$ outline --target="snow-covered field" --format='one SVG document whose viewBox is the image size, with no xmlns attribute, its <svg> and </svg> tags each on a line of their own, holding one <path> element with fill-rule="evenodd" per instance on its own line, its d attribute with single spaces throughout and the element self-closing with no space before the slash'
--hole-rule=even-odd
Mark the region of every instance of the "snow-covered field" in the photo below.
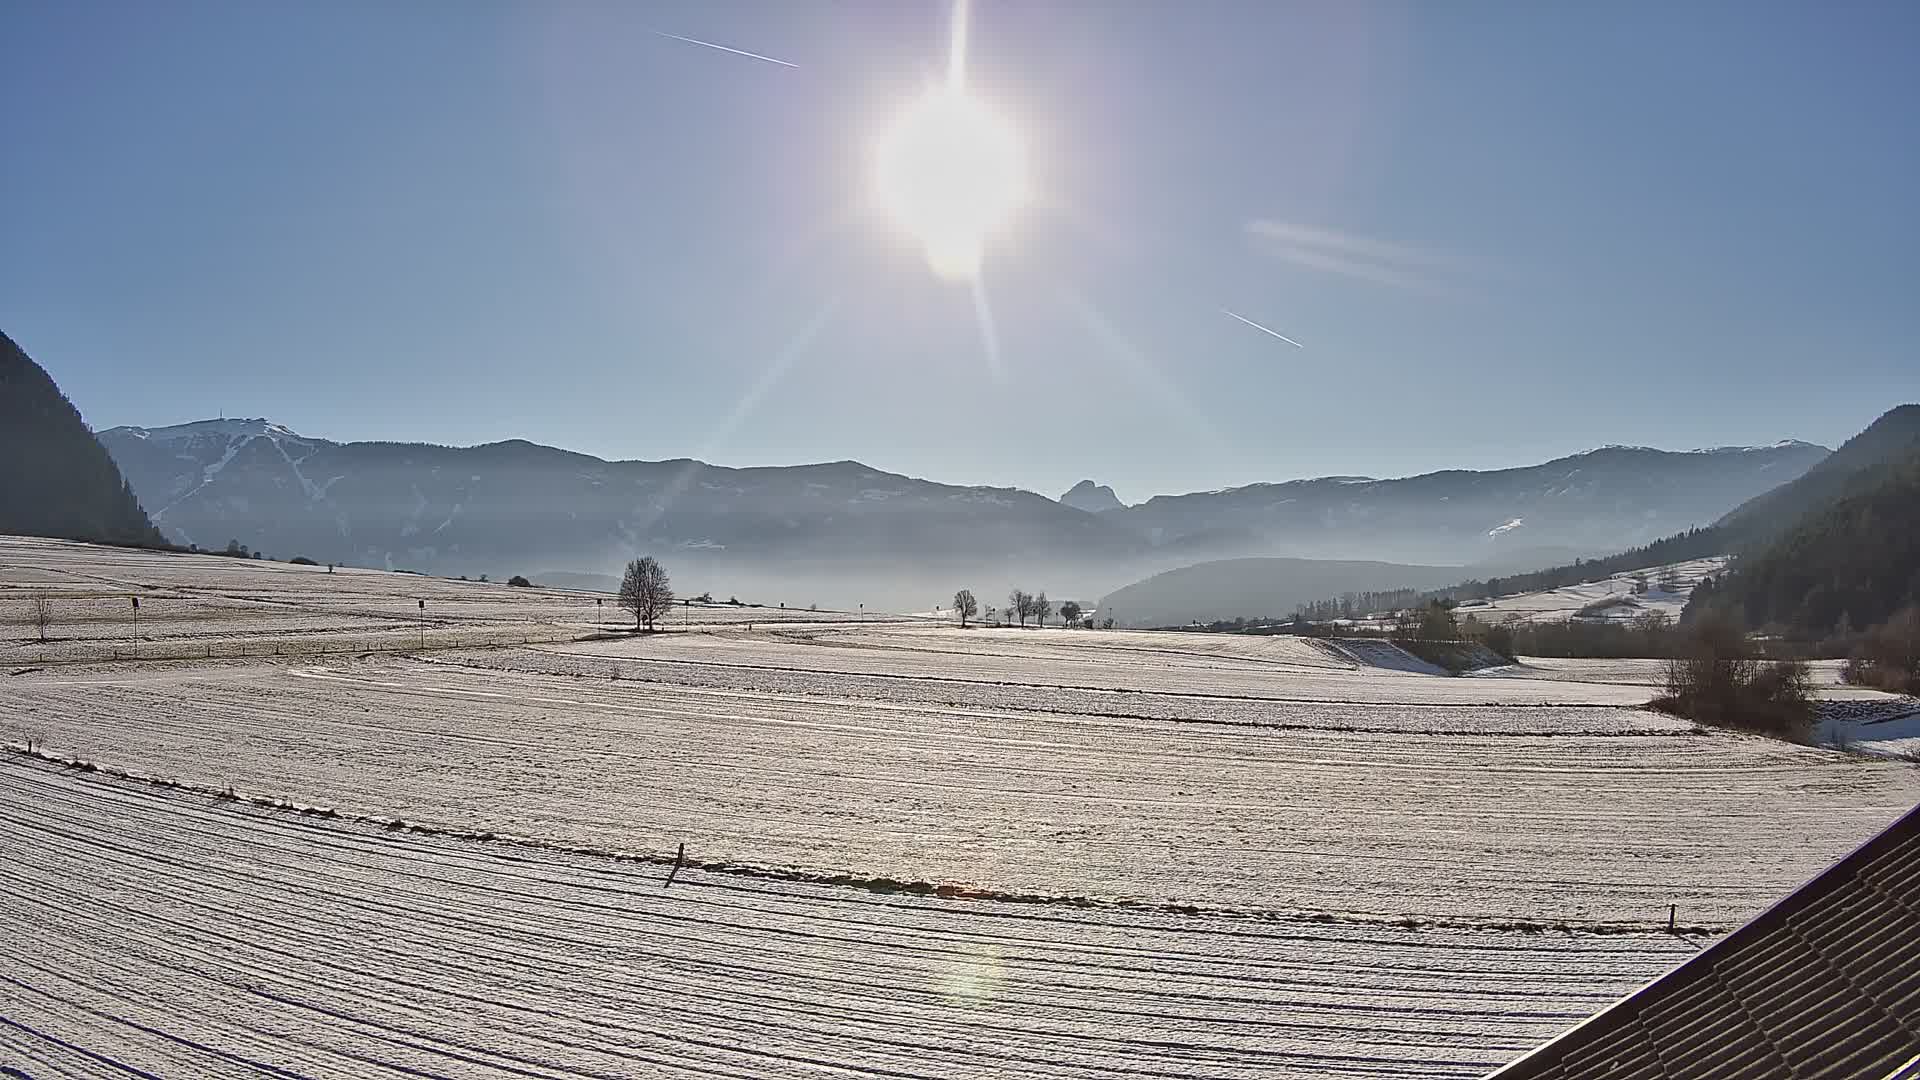
<svg viewBox="0 0 1920 1080">
<path fill-rule="evenodd" d="M 403 573 L 203 556 L 144 552 L 32 538 L 0 537 L 0 663 L 28 663 L 310 655 L 466 645 L 518 644 L 574 638 L 585 632 L 628 626 L 632 619 L 605 594 L 445 579 Z M 698 628 L 758 625 L 819 626 L 918 623 L 924 618 L 739 606 L 724 603 L 676 605 L 663 625 Z M 43 643 L 29 616 L 29 598 L 44 594 L 51 604 L 52 622 Z"/>
<path fill-rule="evenodd" d="M 651 641 L 638 650 L 628 641 L 594 641 L 565 647 L 569 654 L 635 664 L 748 668 L 1029 686 L 1043 692 L 1056 688 L 1195 695 L 1226 699 L 1426 705 L 1639 705 L 1649 696 L 1636 688 L 1548 679 L 1456 680 L 1360 665 L 1347 656 L 1302 638 L 1226 638 L 1221 635 L 1138 632 L 979 630 L 927 633 L 915 628 L 903 631 L 798 629 L 773 633 L 689 635 Z"/>
<path fill-rule="evenodd" d="M 1460 605 L 1457 613 L 1463 617 L 1470 614 L 1484 622 L 1564 622 L 1596 604 L 1611 600 L 1612 604 L 1583 617 L 1599 621 L 1630 621 L 1657 612 L 1677 620 L 1693 588 L 1701 579 L 1721 573 L 1727 560 L 1721 556 L 1669 564 L 1644 570 L 1619 573 L 1591 582 L 1538 592 L 1515 594 Z M 1648 591 L 1635 595 L 1636 578 L 1644 579 Z"/>
<path fill-rule="evenodd" d="M 0 765 L 0 1064 L 31 1075 L 460 1076 L 1472 1076 L 1509 1059 L 1693 952 L 1663 930 L 1672 903 L 1682 924 L 1720 933 L 1748 917 L 1920 800 L 1920 768 L 1699 728 L 1639 709 L 1649 688 L 1634 662 L 1539 662 L 1472 679 L 1383 670 L 1310 640 L 1128 632 L 972 630 L 724 610 L 687 633 L 599 639 L 575 595 L 378 574 L 0 541 L 0 606 L 17 636 L 20 589 L 54 580 L 212 604 L 242 637 L 275 617 L 315 619 L 289 639 L 371 640 L 357 624 L 322 625 L 331 610 L 471 604 L 471 625 L 535 643 L 298 657 L 12 664 L 0 670 L 0 736 L 100 766 L 90 773 L 8 752 Z M 255 795 L 338 810 L 338 818 L 256 807 Z M 679 844 L 696 866 L 661 887 Z"/>
<path fill-rule="evenodd" d="M 0 1062 L 27 1076 L 528 1077 L 820 1077 L 966 1078 L 1474 1076 L 1585 1016 L 1690 954 L 1695 946 L 1667 936 L 1501 932 L 988 903 L 682 871 L 670 887 L 660 866 L 428 836 L 266 810 L 13 760 L 0 770 Z"/>
</svg>

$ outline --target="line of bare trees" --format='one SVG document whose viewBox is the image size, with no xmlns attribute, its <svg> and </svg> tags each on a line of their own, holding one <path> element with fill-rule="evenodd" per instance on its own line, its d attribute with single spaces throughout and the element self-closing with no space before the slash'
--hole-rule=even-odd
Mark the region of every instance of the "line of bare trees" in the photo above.
<svg viewBox="0 0 1920 1080">
<path fill-rule="evenodd" d="M 1024 628 L 1029 618 L 1042 627 L 1057 609 L 1044 593 L 1032 594 L 1015 587 L 1010 593 L 1004 615 Z M 971 589 L 961 589 L 954 594 L 953 606 L 962 628 L 966 628 L 973 620 L 982 615 L 982 609 Z M 1071 627 L 1080 626 L 1085 609 L 1076 601 L 1067 601 L 1059 604 L 1057 612 L 1064 625 Z M 992 619 L 996 614 L 996 608 L 988 607 L 984 609 L 985 618 Z"/>
<path fill-rule="evenodd" d="M 1037 625 L 1044 626 L 1047 619 L 1053 612 L 1053 606 L 1044 592 L 1034 595 L 1017 588 L 1010 591 L 1009 598 L 1008 614 L 1016 617 L 1020 626 L 1024 627 L 1029 618 L 1035 619 Z"/>
</svg>

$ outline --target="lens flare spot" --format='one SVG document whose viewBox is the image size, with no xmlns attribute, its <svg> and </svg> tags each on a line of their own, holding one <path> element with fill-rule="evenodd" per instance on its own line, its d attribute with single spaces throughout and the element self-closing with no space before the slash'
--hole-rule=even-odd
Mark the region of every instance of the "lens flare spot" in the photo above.
<svg viewBox="0 0 1920 1080">
<path fill-rule="evenodd" d="M 988 952 L 942 964 L 935 976 L 936 987 L 949 1004 L 957 1006 L 984 1006 L 992 1003 L 1000 997 L 1003 979 L 1001 958 L 995 953 Z"/>
</svg>

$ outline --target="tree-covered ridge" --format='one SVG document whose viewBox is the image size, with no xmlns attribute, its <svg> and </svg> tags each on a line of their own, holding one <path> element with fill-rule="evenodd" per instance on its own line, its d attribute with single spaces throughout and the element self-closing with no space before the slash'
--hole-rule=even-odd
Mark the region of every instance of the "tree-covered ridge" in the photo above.
<svg viewBox="0 0 1920 1080">
<path fill-rule="evenodd" d="M 1775 630 L 1797 637 L 1845 636 L 1888 620 L 1898 609 L 1920 603 L 1920 450 L 1913 450 L 1894 461 L 1872 466 L 1852 475 L 1835 500 L 1803 515 L 1772 540 L 1745 555 L 1711 593 L 1711 603 L 1735 610 L 1750 627 Z"/>
<path fill-rule="evenodd" d="M 145 546 L 163 545 L 164 539 L 148 518 L 117 467 L 50 376 L 9 337 L 0 332 L 0 533 L 43 536 Z"/>
<path fill-rule="evenodd" d="M 1791 528 L 1802 516 L 1821 509 L 1854 489 L 1853 479 L 1862 472 L 1903 459 L 1911 453 L 1920 452 L 1920 404 L 1906 404 L 1891 409 L 1804 474 L 1735 508 L 1716 524 L 1733 540 L 1732 550 L 1764 544 Z"/>
<path fill-rule="evenodd" d="M 1890 612 L 1913 600 L 1908 581 L 1899 577 L 1898 539 L 1887 537 L 1844 538 L 1845 521 L 1827 521 L 1824 554 L 1817 557 L 1803 547 L 1798 557 L 1784 552 L 1785 538 L 1834 510 L 1836 501 L 1874 488 L 1898 471 L 1896 463 L 1920 457 L 1920 405 L 1906 404 L 1891 409 L 1806 473 L 1746 502 L 1710 526 L 1695 528 L 1620 553 L 1520 574 L 1471 580 L 1421 594 L 1416 598 L 1463 601 L 1560 588 L 1628 571 L 1722 554 L 1739 556 L 1737 578 L 1752 564 L 1765 583 L 1737 583 L 1737 597 L 1751 626 L 1771 623 L 1794 634 L 1823 636 L 1837 629 L 1843 634 L 1884 620 Z M 1785 568 L 1797 560 L 1833 557 L 1850 541 L 1865 558 L 1855 573 L 1835 570 L 1817 593 L 1811 584 L 1798 594 L 1793 583 L 1818 574 L 1812 562 L 1790 572 Z M 1308 606 L 1312 611 L 1335 609 L 1348 616 L 1406 607 L 1405 598 L 1383 594 L 1370 603 L 1355 603 L 1352 596 Z M 1878 613 L 1869 618 L 1849 605 L 1857 603 Z M 1874 515 L 1871 528 L 1885 527 L 1887 515 Z M 1771 590 L 1765 599 L 1752 598 L 1753 589 Z M 1866 604 L 1863 591 L 1874 591 L 1879 600 Z M 1847 512 L 1858 517 L 1866 511 L 1857 506 Z M 1910 557 L 1905 564 L 1910 577 L 1914 568 Z"/>
</svg>

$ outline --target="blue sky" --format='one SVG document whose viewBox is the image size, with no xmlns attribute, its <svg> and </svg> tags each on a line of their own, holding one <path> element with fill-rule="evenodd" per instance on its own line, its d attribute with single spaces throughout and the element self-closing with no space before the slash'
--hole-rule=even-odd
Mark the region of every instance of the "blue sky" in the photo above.
<svg viewBox="0 0 1920 1080">
<path fill-rule="evenodd" d="M 262 414 L 313 435 L 465 444 L 519 437 L 618 458 L 700 457 L 732 465 L 851 459 L 930 478 L 1058 491 L 1084 476 L 1113 484 L 1123 497 L 1333 473 L 1381 475 L 1524 464 L 1610 442 L 1686 447 L 1801 438 L 1835 444 L 1896 403 L 1920 398 L 1920 134 L 1920 6 L 1897 0 L 1840 4 L 1034 4 L 974 0 L 968 84 L 1013 120 L 1030 149 L 1038 197 L 988 253 L 984 278 L 1001 357 L 990 364 L 969 289 L 935 277 L 868 197 L 871 147 L 887 116 L 942 73 L 949 15 L 940 3 L 11 3 L 1 15 L 0 138 L 7 160 L 0 204 L 0 325 L 50 370 L 95 426 Z M 787 59 L 786 67 L 668 40 L 660 30 Z M 1304 342 L 1299 350 L 1221 314 L 1226 307 Z"/>
</svg>

